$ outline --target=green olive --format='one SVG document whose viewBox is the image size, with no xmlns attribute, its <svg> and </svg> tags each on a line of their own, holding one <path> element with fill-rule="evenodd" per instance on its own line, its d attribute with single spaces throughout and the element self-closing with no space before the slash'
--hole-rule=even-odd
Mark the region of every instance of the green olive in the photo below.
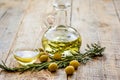
<svg viewBox="0 0 120 80">
<path fill-rule="evenodd" d="M 76 70 L 80 64 L 77 60 L 72 60 L 71 62 L 70 60 L 70 65 L 74 67 Z"/>
<path fill-rule="evenodd" d="M 44 52 L 44 49 L 40 48 L 39 49 L 40 52 Z"/>
<path fill-rule="evenodd" d="M 49 63 L 48 69 L 49 71 L 54 72 L 58 69 L 58 65 L 55 63 L 51 63 L 50 65 Z"/>
<path fill-rule="evenodd" d="M 40 56 L 48 54 L 45 52 L 40 52 Z"/>
<path fill-rule="evenodd" d="M 48 55 L 41 55 L 39 58 L 40 61 L 42 62 L 46 62 L 48 59 Z"/>
<path fill-rule="evenodd" d="M 63 56 L 59 53 L 55 53 L 53 57 L 54 57 L 55 60 L 61 60 L 61 56 Z"/>
<path fill-rule="evenodd" d="M 73 74 L 75 70 L 73 66 L 67 66 L 65 69 L 66 74 L 68 75 L 72 75 Z"/>
</svg>

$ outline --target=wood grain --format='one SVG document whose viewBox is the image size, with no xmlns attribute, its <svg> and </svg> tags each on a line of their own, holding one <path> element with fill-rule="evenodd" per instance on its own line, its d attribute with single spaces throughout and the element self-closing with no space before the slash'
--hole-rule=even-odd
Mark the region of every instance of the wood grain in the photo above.
<svg viewBox="0 0 120 80">
<path fill-rule="evenodd" d="M 113 0 L 113 3 L 115 8 L 116 14 L 118 16 L 119 22 L 120 20 L 120 7 L 119 3 L 120 5 L 120 0 Z"/>
<path fill-rule="evenodd" d="M 0 59 L 4 61 L 5 61 L 5 58 L 6 60 L 8 54 L 11 47 L 14 42 L 14 39 L 19 28 L 19 24 L 21 23 L 22 18 L 24 14 L 24 10 L 28 4 L 28 2 L 27 4 L 28 0 L 24 1 L 15 1 L 11 0 L 11 3 L 8 3 L 8 0 L 4 0 L 6 1 L 0 1 L 0 15 L 1 13 L 0 17 L 1 15 L 0 20 Z"/>
<path fill-rule="evenodd" d="M 76 29 L 81 33 L 83 42 L 82 41 L 82 45 L 81 52 L 84 49 L 86 44 L 94 42 L 99 41 L 102 45 L 107 47 L 105 53 L 105 57 L 100 60 L 101 61 L 96 61 L 96 60 L 87 64 L 88 65 L 83 65 L 79 67 L 76 77 L 75 76 L 69 79 L 70 80 L 119 80 L 120 78 L 119 76 L 120 72 L 118 72 L 119 68 L 116 68 L 116 61 L 114 57 L 113 56 L 117 55 L 118 57 L 120 53 L 118 48 L 120 39 L 115 34 L 120 35 L 120 31 L 119 26 L 120 25 L 117 14 L 116 13 L 114 5 L 112 0 L 83 0 L 75 0 L 73 1 L 72 20 L 72 26 L 76 26 Z M 115 50 L 118 52 L 114 53 L 114 51 Z M 113 49 L 116 48 L 118 49 Z M 114 44 L 114 48 L 113 46 Z M 119 64 L 118 62 L 117 64 Z"/>
<path fill-rule="evenodd" d="M 23 20 L 22 21 L 21 25 L 20 23 L 20 28 L 17 35 L 16 36 L 15 42 L 10 52 L 6 62 L 7 65 L 13 67 L 17 66 L 17 62 L 16 61 L 13 57 L 13 55 L 12 51 L 14 51 L 14 49 L 19 48 L 37 48 L 41 47 L 41 40 L 42 36 L 46 29 L 46 28 L 43 22 L 43 18 L 45 18 L 47 14 L 49 14 L 52 9 L 53 8 L 50 8 L 52 1 L 53 0 L 41 0 L 43 1 L 37 0 L 32 0 L 29 5 L 29 7 L 26 11 L 26 13 Z M 2 76 L 1 79 L 8 80 L 11 75 L 11 80 L 15 80 L 16 79 L 21 80 L 25 79 L 26 80 L 54 80 L 52 79 L 57 80 L 67 80 L 65 72 L 62 70 L 59 71 L 54 74 L 53 74 L 46 70 L 42 70 L 42 71 L 32 73 L 30 72 L 26 72 L 22 74 L 16 73 L 14 73 L 14 75 L 10 73 L 7 73 L 7 74 L 4 72 L 1 73 Z M 3 78 L 6 77 L 5 79 Z"/>
<path fill-rule="evenodd" d="M 0 73 L 0 80 L 120 80 L 120 36 L 120 8 L 119 6 L 120 0 L 71 0 L 72 8 L 68 10 L 68 25 L 70 25 L 73 27 L 81 34 L 82 38 L 82 43 L 81 52 L 83 52 L 85 48 L 85 45 L 99 41 L 101 45 L 106 47 L 106 49 L 104 53 L 104 57 L 93 60 L 89 62 L 85 65 L 80 65 L 77 71 L 75 71 L 74 75 L 70 76 L 67 76 L 64 70 L 65 69 L 59 69 L 56 73 L 52 73 L 47 70 L 43 70 L 38 72 L 32 72 L 34 73 L 29 72 L 29 71 L 22 74 L 18 73 L 10 73 L 2 71 Z M 20 66 L 17 62 L 13 57 L 13 51 L 18 48 L 33 48 L 33 49 L 41 47 L 41 40 L 42 36 L 47 29 L 49 27 L 44 24 L 46 20 L 48 15 L 54 14 L 54 9 L 53 11 L 52 4 L 53 0 L 10 0 L 12 1 L 6 0 L 0 0 L 0 60 L 4 60 L 6 62 L 7 66 L 13 67 Z"/>
</svg>

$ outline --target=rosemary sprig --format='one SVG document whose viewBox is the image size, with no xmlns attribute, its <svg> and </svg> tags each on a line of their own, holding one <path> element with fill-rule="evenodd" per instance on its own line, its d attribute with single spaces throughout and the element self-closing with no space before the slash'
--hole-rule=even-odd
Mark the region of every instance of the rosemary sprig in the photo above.
<svg viewBox="0 0 120 80">
<path fill-rule="evenodd" d="M 64 68 L 69 65 L 69 62 L 73 60 L 77 60 L 82 63 L 84 64 L 90 60 L 96 58 L 94 57 L 99 57 L 103 56 L 102 52 L 104 51 L 105 47 L 101 47 L 99 44 L 93 43 L 95 44 L 87 45 L 87 49 L 84 50 L 86 50 L 85 53 L 81 53 L 77 55 L 72 56 L 68 56 L 64 58 L 61 58 L 63 59 L 59 61 L 55 61 L 52 57 L 50 57 L 51 61 L 50 62 L 38 63 L 31 64 L 26 66 L 18 67 L 11 68 L 6 66 L 4 62 L 2 60 L 2 64 L 0 64 L 0 68 L 6 71 L 11 72 L 17 72 L 32 71 L 39 71 L 43 69 L 47 69 L 49 64 L 53 62 L 57 63 L 58 64 L 58 68 Z"/>
</svg>

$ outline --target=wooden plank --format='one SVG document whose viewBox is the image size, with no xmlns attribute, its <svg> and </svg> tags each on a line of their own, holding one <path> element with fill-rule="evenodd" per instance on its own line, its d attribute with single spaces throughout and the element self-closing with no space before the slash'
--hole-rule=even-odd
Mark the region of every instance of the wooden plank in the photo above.
<svg viewBox="0 0 120 80">
<path fill-rule="evenodd" d="M 52 8 L 50 8 L 52 1 L 53 0 L 32 0 L 30 4 L 28 9 L 27 10 L 21 25 L 20 24 L 21 28 L 19 30 L 18 35 L 16 37 L 14 45 L 11 46 L 13 46 L 11 50 L 7 59 L 6 64 L 9 66 L 14 67 L 18 65 L 16 61 L 13 57 L 13 55 L 12 50 L 13 52 L 15 48 L 37 48 L 41 47 L 41 40 L 42 36 L 46 29 L 44 23 L 43 25 L 43 21 L 42 21 L 46 14 L 50 14 L 48 13 L 50 12 Z M 30 72 L 29 71 L 22 74 L 16 73 L 12 73 L 14 74 L 10 73 L 2 72 L 1 75 L 0 79 L 3 80 L 16 80 L 14 79 L 23 80 L 54 80 L 52 79 L 57 80 L 67 80 L 67 77 L 64 71 L 63 70 L 59 70 L 54 74 L 53 74 L 46 70 L 42 70 L 42 71 L 32 73 Z"/>
<path fill-rule="evenodd" d="M 54 78 L 53 79 L 54 80 L 67 80 L 67 76 L 64 70 L 65 69 L 59 69 L 56 73 L 52 74 Z M 51 79 L 51 80 L 52 80 L 52 79 Z"/>
<path fill-rule="evenodd" d="M 18 24 L 19 25 L 21 23 L 22 17 L 24 14 L 24 10 L 28 4 L 28 2 L 27 4 L 28 0 L 24 1 L 17 1 L 11 0 L 11 3 L 8 3 L 8 0 L 4 0 L 6 1 L 0 1 L 1 4 L 3 4 L 0 8 L 2 15 L 0 19 L 0 59 L 4 61 L 6 60 L 4 59 L 6 59 L 9 52 L 9 50 L 12 45 L 14 41 L 15 36 L 19 28 Z"/>
<path fill-rule="evenodd" d="M 112 0 L 83 0 L 74 0 L 73 3 L 73 7 L 72 12 L 73 10 L 72 17 L 72 26 L 74 27 L 81 33 L 82 37 L 82 46 L 81 50 L 84 51 L 82 50 L 86 47 L 83 45 L 87 45 L 85 44 L 94 42 L 99 41 L 102 45 L 107 47 L 105 53 L 104 52 L 105 56 L 101 60 L 90 62 L 86 65 L 83 65 L 78 68 L 78 73 L 77 71 L 76 76 L 74 74 L 74 76 L 70 78 L 68 76 L 68 80 L 119 80 L 120 78 L 119 76 L 120 72 L 116 70 L 120 70 L 118 60 L 119 62 L 119 58 L 118 56 L 116 61 L 114 55 L 120 56 L 119 55 L 120 53 L 118 48 L 120 48 L 117 46 L 120 46 L 120 38 L 116 36 L 120 36 L 120 27 L 119 29 L 120 24 L 116 14 L 114 6 Z M 119 67 L 116 67 L 117 66 Z"/>
<path fill-rule="evenodd" d="M 18 15 L 19 17 L 19 14 L 21 14 L 25 7 L 19 5 L 21 4 L 22 5 L 26 5 L 24 6 L 28 5 L 24 3 L 27 1 L 20 1 L 22 0 L 17 1 L 11 0 L 11 3 L 7 3 L 10 1 L 8 0 L 0 0 L 0 15 L 1 13 L 0 20 L 1 25 L 0 28 L 0 35 L 4 34 L 5 30 L 7 29 L 6 26 L 6 25 L 10 23 L 10 20 L 13 24 L 12 19 L 8 18 L 11 16 L 11 17 L 15 16 L 15 19 Z M 9 19 L 9 22 L 8 23 L 4 22 L 6 20 Z M 13 12 L 15 13 L 12 13 Z M 14 19 L 14 21 L 15 21 L 15 20 Z"/>
<path fill-rule="evenodd" d="M 119 3 L 120 5 L 120 0 L 113 0 L 113 2 L 116 12 L 117 15 L 120 22 L 120 7 Z"/>
<path fill-rule="evenodd" d="M 79 0 L 75 0 L 73 1 L 73 5 L 72 8 L 73 6 L 72 12 L 73 10 L 72 15 L 72 27 L 73 27 L 78 30 L 78 31 L 81 35 L 82 37 L 82 41 L 81 52 L 83 52 L 86 45 L 87 44 L 94 43 L 92 42 L 97 42 L 99 40 L 98 33 L 96 27 L 97 26 L 91 25 L 90 26 L 91 22 L 92 21 L 94 21 L 94 17 L 92 20 L 92 16 L 94 14 L 90 13 L 93 11 L 90 11 L 89 0 L 84 0 L 86 1 L 81 0 L 77 1 Z M 86 65 L 82 65 L 77 69 L 79 70 L 75 73 L 76 75 L 71 76 L 73 77 L 69 76 L 68 79 L 69 80 L 92 80 L 89 74 L 89 67 L 90 63 Z"/>
<path fill-rule="evenodd" d="M 24 9 L 26 8 L 28 0 L 24 1 L 18 1 L 20 2 L 16 1 L 14 3 L 14 0 L 11 0 L 11 3 L 8 3 L 9 0 L 3 0 L 5 1 L 1 0 L 3 1 L 0 0 L 0 15 L 1 13 L 0 20 L 0 62 L 1 64 L 1 60 L 5 61 L 8 55 L 9 51 L 11 47 L 14 42 L 14 39 L 19 28 L 19 23 L 20 25 L 22 17 L 24 14 Z M 1 78 L 3 76 L 1 75 L 0 75 Z"/>
<path fill-rule="evenodd" d="M 73 3 L 72 26 L 76 28 L 81 34 L 82 36 L 83 42 L 81 50 L 83 51 L 84 48 L 87 42 L 88 43 L 95 42 L 99 40 L 103 46 L 106 46 L 107 48 L 105 52 L 105 58 L 103 58 L 99 61 L 96 61 L 90 62 L 86 65 L 82 65 L 79 67 L 77 72 L 74 73 L 76 74 L 72 76 L 68 76 L 68 80 L 119 80 L 120 78 L 120 48 L 119 50 L 120 42 L 120 38 L 116 36 L 118 36 L 120 35 L 119 28 L 120 24 L 117 16 L 115 10 L 113 3 L 111 0 L 103 0 L 99 1 L 95 0 L 88 0 L 82 1 L 84 0 L 77 1 L 79 0 L 74 0 Z M 17 64 L 13 57 L 12 52 L 15 48 L 19 48 L 23 47 L 24 48 L 28 47 L 33 48 L 35 47 L 36 48 L 41 46 L 41 42 L 40 41 L 42 36 L 41 36 L 46 29 L 41 28 L 39 25 L 43 25 L 42 22 L 41 16 L 44 16 L 45 12 L 48 12 L 42 9 L 43 5 L 46 10 L 47 8 L 44 4 L 46 3 L 47 4 L 52 2 L 50 1 L 41 1 L 35 0 L 33 1 L 32 1 L 29 8 L 26 12 L 25 16 L 22 22 L 21 27 L 19 30 L 18 34 L 15 39 L 15 42 L 10 52 L 9 56 L 7 60 L 7 65 L 13 67 Z M 63 71 L 64 70 L 59 70 L 57 73 L 53 74 L 50 73 L 50 72 L 42 70 L 43 71 L 31 73 L 30 72 L 26 72 L 22 74 L 16 73 L 12 73 L 2 72 L 0 75 L 0 80 L 14 80 L 18 79 L 23 80 L 39 80 L 37 79 L 44 80 L 59 80 L 63 79 L 67 80 L 66 75 Z M 49 8 L 48 11 L 49 13 Z M 34 39 L 33 37 L 34 35 Z"/>
<path fill-rule="evenodd" d="M 0 19 L 5 15 L 6 11 L 8 8 L 4 8 L 5 3 L 1 0 L 0 1 Z"/>
</svg>

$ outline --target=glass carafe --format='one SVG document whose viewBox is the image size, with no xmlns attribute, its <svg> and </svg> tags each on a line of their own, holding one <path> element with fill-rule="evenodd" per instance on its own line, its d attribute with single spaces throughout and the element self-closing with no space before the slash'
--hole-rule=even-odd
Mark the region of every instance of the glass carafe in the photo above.
<svg viewBox="0 0 120 80">
<path fill-rule="evenodd" d="M 55 7 L 56 13 L 57 13 L 55 17 L 55 21 L 53 25 L 49 27 L 49 28 L 44 34 L 42 38 L 42 42 L 43 48 L 44 48 L 46 52 L 48 52 L 50 56 L 52 56 L 56 53 L 58 53 L 62 54 L 62 57 L 71 56 L 78 54 L 81 44 L 81 37 L 79 33 L 78 34 L 77 30 L 72 27 L 67 25 L 67 14 L 66 16 L 67 12 L 67 7 L 71 6 L 70 5 L 70 4 L 66 2 L 68 0 L 56 0 L 55 4 L 53 6 Z"/>
</svg>

